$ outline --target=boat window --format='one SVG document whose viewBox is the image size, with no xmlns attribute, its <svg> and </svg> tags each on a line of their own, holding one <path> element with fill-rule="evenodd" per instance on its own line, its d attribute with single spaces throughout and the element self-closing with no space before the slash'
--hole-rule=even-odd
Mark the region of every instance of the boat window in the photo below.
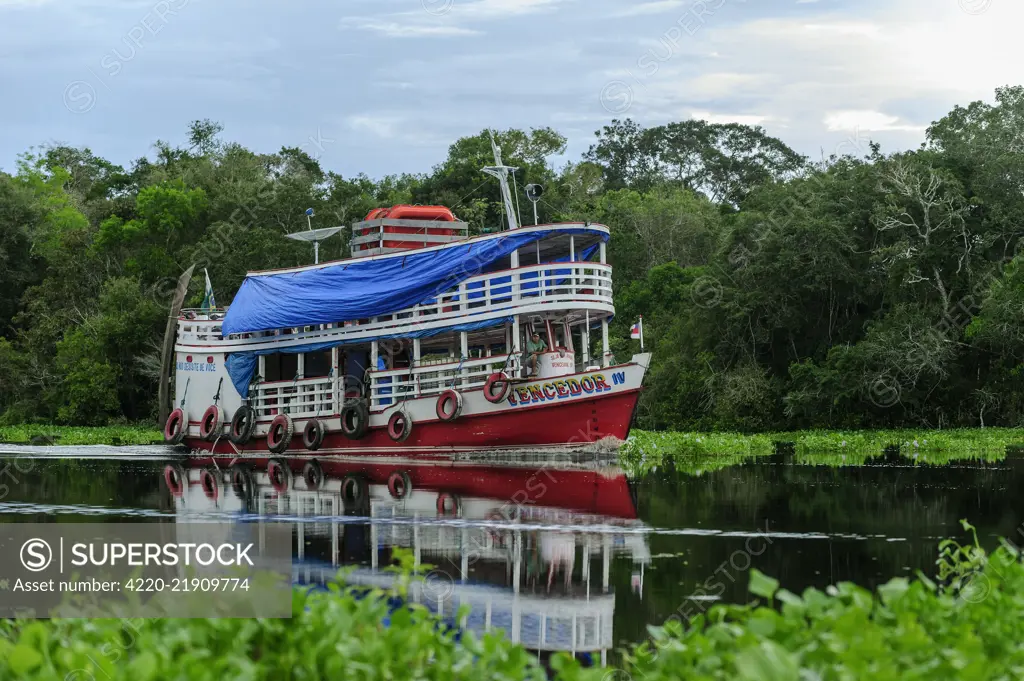
<svg viewBox="0 0 1024 681">
<path fill-rule="evenodd" d="M 329 375 L 332 367 L 332 350 L 324 350 L 317 352 L 304 354 L 304 378 L 325 377 Z"/>
<path fill-rule="evenodd" d="M 567 345 L 563 329 L 563 325 L 559 323 L 553 323 L 552 328 L 554 336 L 554 342 L 551 348 L 553 350 L 562 347 L 567 347 Z"/>
<path fill-rule="evenodd" d="M 277 353 L 265 356 L 265 374 L 264 378 L 266 382 L 285 381 L 290 381 L 294 379 L 298 370 L 298 354 Z"/>
</svg>

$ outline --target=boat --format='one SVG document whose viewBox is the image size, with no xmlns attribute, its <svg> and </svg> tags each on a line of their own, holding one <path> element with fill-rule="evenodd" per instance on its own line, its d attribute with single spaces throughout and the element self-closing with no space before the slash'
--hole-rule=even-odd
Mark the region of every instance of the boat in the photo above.
<svg viewBox="0 0 1024 681">
<path fill-rule="evenodd" d="M 290 523 L 293 531 L 292 584 L 318 588 L 334 583 L 342 567 L 347 586 L 394 589 L 397 575 L 390 569 L 396 548 L 412 549 L 415 565 L 431 564 L 430 571 L 409 586 L 409 597 L 459 628 L 481 634 L 497 629 L 544 659 L 556 650 L 589 657 L 604 664 L 616 640 L 613 635 L 616 595 L 612 583 L 612 561 L 631 564 L 633 590 L 642 596 L 644 573 L 651 560 L 645 524 L 638 518 L 636 488 L 610 454 L 573 458 L 554 453 L 498 459 L 488 454 L 436 454 L 428 459 L 369 456 L 318 458 L 272 457 L 269 461 L 237 460 L 232 457 L 190 456 L 165 464 L 161 487 L 161 509 L 177 516 L 177 527 L 191 527 L 197 519 L 259 524 Z M 455 618 L 467 606 L 468 614 Z"/>
<path fill-rule="evenodd" d="M 229 307 L 180 310 L 168 328 L 167 357 L 174 342 L 174 397 L 163 431 L 167 442 L 214 453 L 238 456 L 375 454 L 424 455 L 436 451 L 511 451 L 541 448 L 616 447 L 627 438 L 651 354 L 642 352 L 618 364 L 609 349 L 608 322 L 614 315 L 611 266 L 607 263 L 608 226 L 589 222 L 519 225 L 509 188 L 508 171 L 492 138 L 496 165 L 482 170 L 499 179 L 506 223 L 503 229 L 474 236 L 448 207 L 403 205 L 374 210 L 351 226 L 351 258 L 278 270 L 249 272 Z M 545 346 L 529 356 L 523 351 L 536 333 Z"/>
</svg>

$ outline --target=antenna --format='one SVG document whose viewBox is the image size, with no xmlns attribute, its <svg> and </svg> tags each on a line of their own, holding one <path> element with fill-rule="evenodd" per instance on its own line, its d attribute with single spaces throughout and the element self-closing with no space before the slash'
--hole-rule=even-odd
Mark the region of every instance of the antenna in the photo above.
<svg viewBox="0 0 1024 681">
<path fill-rule="evenodd" d="M 539 184 L 530 184 L 525 187 L 525 189 L 528 199 L 532 202 L 535 224 L 536 226 L 538 223 L 537 203 L 544 192 L 543 186 Z"/>
<path fill-rule="evenodd" d="M 307 218 L 308 231 L 284 235 L 288 238 L 299 241 L 313 242 L 314 247 L 315 264 L 319 264 L 319 242 L 344 229 L 344 227 L 331 227 L 327 228 L 313 229 L 311 225 L 311 219 L 314 215 L 313 207 L 304 211 Z"/>
<path fill-rule="evenodd" d="M 512 199 L 508 184 L 508 175 L 509 171 L 516 171 L 518 168 L 507 166 L 502 163 L 500 150 L 496 142 L 493 131 L 488 130 L 490 138 L 492 149 L 495 159 L 495 166 L 482 168 L 482 171 L 497 178 L 499 180 L 502 197 L 510 231 L 518 228 L 513 207 Z"/>
</svg>

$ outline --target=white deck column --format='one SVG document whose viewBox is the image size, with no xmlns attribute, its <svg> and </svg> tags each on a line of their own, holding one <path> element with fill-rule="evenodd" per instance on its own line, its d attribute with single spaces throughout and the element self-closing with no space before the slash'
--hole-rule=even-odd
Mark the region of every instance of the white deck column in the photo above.
<svg viewBox="0 0 1024 681">
<path fill-rule="evenodd" d="M 576 270 L 574 266 L 570 271 L 570 295 L 576 295 L 577 291 L 576 280 Z M 570 235 L 570 262 L 576 262 L 575 251 L 575 239 L 574 235 Z"/>
<path fill-rule="evenodd" d="M 468 361 L 469 357 L 468 332 L 464 331 L 460 333 L 461 355 L 461 361 Z M 469 380 L 469 369 L 463 368 L 461 371 L 462 378 L 461 379 L 461 384 L 464 388 L 467 387 Z"/>
<path fill-rule="evenodd" d="M 413 345 L 412 368 L 419 368 L 422 354 L 421 351 L 421 338 L 413 338 Z M 415 397 L 420 397 L 420 389 L 419 376 L 417 373 L 413 378 L 414 383 L 413 388 L 413 393 Z"/>
<path fill-rule="evenodd" d="M 599 247 L 599 252 L 600 264 L 607 264 L 606 250 L 606 242 L 602 241 Z"/>
<path fill-rule="evenodd" d="M 611 553 L 610 548 L 610 540 L 606 535 L 603 541 L 602 552 L 603 569 L 602 580 L 602 584 L 604 593 L 608 593 L 609 589 L 610 579 Z"/>
<path fill-rule="evenodd" d="M 337 346 L 331 349 L 331 361 L 333 397 L 332 404 L 332 414 L 338 414 L 344 404 L 344 377 L 341 373 L 339 364 L 340 362 L 340 351 Z M 334 328 L 333 324 L 328 327 Z"/>
<path fill-rule="evenodd" d="M 582 361 L 585 368 L 590 362 L 590 340 L 589 314 L 581 329 Z"/>
<path fill-rule="evenodd" d="M 371 342 L 369 373 L 367 375 L 369 379 L 367 389 L 369 407 L 373 408 L 376 399 L 374 373 L 377 369 L 379 354 L 379 348 L 377 340 Z"/>
<path fill-rule="evenodd" d="M 609 328 L 607 318 L 602 319 L 602 346 L 603 350 L 602 365 L 604 367 L 608 367 L 610 362 Z"/>
</svg>

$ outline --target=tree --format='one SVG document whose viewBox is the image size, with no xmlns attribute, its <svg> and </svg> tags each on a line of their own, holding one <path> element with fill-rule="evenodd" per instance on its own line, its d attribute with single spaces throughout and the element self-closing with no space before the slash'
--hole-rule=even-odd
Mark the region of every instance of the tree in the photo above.
<svg viewBox="0 0 1024 681">
<path fill-rule="evenodd" d="M 216 150 L 220 146 L 217 137 L 224 129 L 223 124 L 206 119 L 195 120 L 190 124 L 188 138 L 190 146 L 189 151 L 196 150 L 200 156 L 205 156 Z"/>
<path fill-rule="evenodd" d="M 8 175 L 0 173 L 0 337 L 11 334 L 14 330 L 13 320 L 21 305 L 21 298 L 27 288 L 38 281 L 38 259 L 33 255 L 30 234 L 34 226 L 41 218 L 41 210 L 31 193 L 19 185 Z"/>
<path fill-rule="evenodd" d="M 458 216 L 470 222 L 473 230 L 478 232 L 486 228 L 495 228 L 506 223 L 502 217 L 504 210 L 498 185 L 494 179 L 482 172 L 482 168 L 494 164 L 490 133 L 487 129 L 474 136 L 460 138 L 450 146 L 447 159 L 433 169 L 431 174 L 413 187 L 412 196 L 415 203 L 436 203 L 450 207 Z M 520 190 L 530 183 L 551 184 L 555 176 L 548 162 L 549 157 L 565 152 L 566 139 L 550 128 L 536 128 L 528 132 L 515 129 L 494 132 L 495 139 L 501 151 L 503 164 L 517 168 L 513 182 Z M 539 205 L 540 213 L 546 217 L 549 210 L 547 202 Z M 480 214 L 481 205 L 473 202 L 479 198 L 485 199 L 486 210 Z M 520 199 L 517 195 L 512 197 L 514 205 Z"/>
<path fill-rule="evenodd" d="M 756 186 L 789 178 L 805 169 L 806 159 L 779 140 L 768 135 L 762 128 L 734 123 L 714 124 L 699 120 L 689 120 L 645 129 L 629 119 L 623 121 L 616 120 L 596 133 L 599 140 L 586 153 L 587 160 L 604 165 L 606 172 L 605 178 L 610 188 L 630 187 L 642 190 L 666 182 L 703 194 L 715 203 L 735 209 Z"/>
</svg>

